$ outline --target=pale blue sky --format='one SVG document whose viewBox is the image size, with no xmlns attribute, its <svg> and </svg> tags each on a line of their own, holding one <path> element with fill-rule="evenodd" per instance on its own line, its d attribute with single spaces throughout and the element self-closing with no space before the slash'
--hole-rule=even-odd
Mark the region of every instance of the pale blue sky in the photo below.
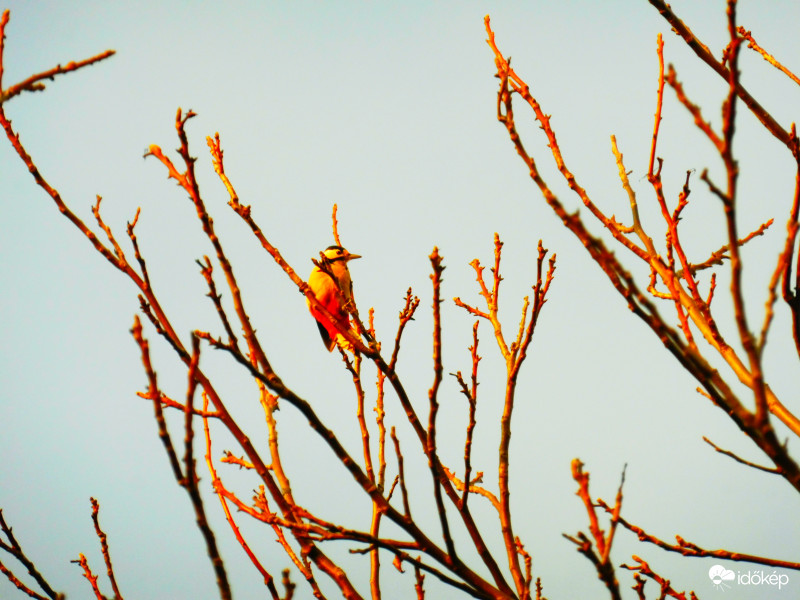
<svg viewBox="0 0 800 600">
<path fill-rule="evenodd" d="M 360 311 L 375 306 L 378 331 L 388 346 L 408 286 L 422 299 L 417 319 L 408 329 L 399 369 L 421 410 L 431 381 L 429 260 L 434 245 L 444 257 L 444 371 L 468 370 L 472 319 L 451 304 L 452 296 L 479 301 L 469 260 L 491 261 L 493 232 L 505 240 L 501 310 L 510 332 L 517 326 L 521 301 L 533 282 L 537 240 L 558 254 L 558 269 L 519 383 L 512 448 L 512 494 L 516 532 L 527 546 L 549 599 L 605 596 L 590 564 L 560 535 L 587 528 L 568 465 L 579 456 L 592 474 L 592 494 L 612 500 L 623 465 L 628 464 L 623 515 L 667 540 L 677 533 L 696 543 L 796 560 L 800 549 L 799 499 L 784 481 L 736 465 L 701 442 L 703 435 L 758 462 L 766 460 L 715 407 L 694 391 L 696 384 L 637 319 L 543 202 L 495 116 L 497 82 L 482 23 L 489 12 L 499 43 L 551 118 L 570 168 L 604 211 L 627 221 L 627 198 L 620 186 L 608 136 L 616 134 L 645 218 L 657 217 L 646 174 L 657 81 L 656 34 L 664 33 L 665 55 L 706 117 L 717 125 L 726 85 L 695 58 L 646 0 L 569 2 L 314 3 L 240 2 L 12 2 L 6 42 L 4 86 L 45 68 L 114 48 L 111 60 L 48 84 L 47 92 L 16 97 L 5 110 L 45 176 L 88 223 L 96 193 L 102 195 L 105 219 L 119 233 L 141 205 L 138 235 L 154 284 L 180 332 L 198 328 L 221 332 L 193 260 L 211 252 L 188 201 L 156 160 L 141 158 L 149 144 L 177 147 L 173 124 L 177 106 L 198 112 L 188 128 L 202 191 L 237 271 L 251 316 L 282 379 L 312 403 L 351 450 L 359 449 L 351 386 L 336 355 L 326 353 L 301 296 L 225 204 L 226 192 L 212 171 L 204 136 L 220 131 L 230 179 L 272 242 L 303 276 L 311 269 L 310 258 L 331 243 L 330 206 L 338 202 L 340 234 L 347 249 L 365 256 L 351 268 Z M 91 593 L 74 560 L 83 551 L 97 573 L 104 571 L 90 517 L 89 495 L 98 498 L 121 589 L 126 598 L 215 598 L 216 587 L 188 500 L 173 480 L 148 403 L 134 395 L 147 384 L 129 329 L 138 306 L 133 286 L 96 254 L 32 180 L 6 141 L 0 145 L 0 465 L 0 506 L 26 549 L 55 587 L 76 599 Z M 748 307 L 758 325 L 771 266 L 781 245 L 794 176 L 790 156 L 747 114 L 742 114 L 736 148 L 741 164 L 742 231 L 775 216 L 773 230 L 745 250 Z M 703 167 L 719 178 L 722 166 L 670 93 L 666 94 L 659 150 L 667 192 L 674 203 L 687 169 L 694 169 L 692 203 L 684 214 L 684 240 L 697 261 L 725 243 L 720 206 L 698 180 Z M 279 413 L 283 447 L 299 504 L 361 526 L 352 508 L 368 506 L 342 473 L 296 412 L 286 405 Z M 494 486 L 502 366 L 488 326 L 481 325 L 482 370 L 475 464 Z M 741 1 L 740 21 L 762 45 L 798 70 L 797 3 Z M 714 597 L 706 572 L 715 561 L 681 561 L 620 532 L 614 554 L 616 565 L 638 553 L 681 588 Z M 798 90 L 755 54 L 742 56 L 743 79 L 785 127 L 797 116 Z M 779 306 L 766 355 L 766 376 L 783 402 L 796 411 L 798 371 L 785 308 Z M 203 364 L 221 375 L 229 406 L 254 439 L 264 441 L 261 413 L 250 384 L 225 357 L 205 349 Z M 201 470 L 206 503 L 237 598 L 265 597 L 259 577 L 232 538 Z M 460 464 L 466 407 L 454 380 L 447 377 L 441 391 L 441 442 L 445 463 Z M 716 54 L 725 43 L 724 2 L 675 0 L 671 5 Z M 552 186 L 572 210 L 578 206 L 556 174 L 533 117 L 517 106 L 522 133 Z M 289 564 L 272 532 L 241 519 L 250 542 L 275 576 Z M 168 394 L 183 395 L 186 374 L 148 327 L 160 381 Z M 797 593 L 800 576 L 790 573 L 794 593 L 735 588 L 725 598 L 782 598 Z M 384 598 L 409 598 L 413 582 L 389 574 Z M 426 495 L 429 478 L 407 439 L 407 465 Z M 220 473 L 246 498 L 256 481 L 223 468 Z M 367 561 L 347 556 L 341 544 L 342 564 L 362 579 Z M 399 406 L 391 398 L 387 416 L 406 435 Z M 728 326 L 723 300 L 727 279 L 722 270 L 718 289 L 720 320 Z M 495 524 L 477 497 L 472 504 L 491 532 Z M 221 434 L 214 451 L 238 450 Z M 3 578 L 0 598 L 19 596 Z M 421 504 L 418 513 L 437 532 L 436 522 Z M 652 236 L 664 240 L 659 222 L 651 219 Z M 310 597 L 295 571 L 299 598 Z M 629 573 L 618 573 L 629 598 Z M 442 594 L 428 576 L 431 598 Z"/>
</svg>

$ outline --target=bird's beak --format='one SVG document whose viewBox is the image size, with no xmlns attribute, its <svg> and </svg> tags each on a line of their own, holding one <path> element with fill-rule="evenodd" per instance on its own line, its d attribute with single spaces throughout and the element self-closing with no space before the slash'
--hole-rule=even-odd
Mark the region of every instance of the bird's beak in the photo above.
<svg viewBox="0 0 800 600">
<path fill-rule="evenodd" d="M 361 255 L 353 254 L 348 254 L 347 259 L 348 261 L 353 259 L 357 259 L 362 257 Z"/>
</svg>

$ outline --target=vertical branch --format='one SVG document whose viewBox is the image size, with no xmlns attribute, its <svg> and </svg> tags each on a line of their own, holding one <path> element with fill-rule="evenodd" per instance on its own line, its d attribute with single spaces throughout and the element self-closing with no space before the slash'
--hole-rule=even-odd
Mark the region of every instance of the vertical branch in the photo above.
<svg viewBox="0 0 800 600">
<path fill-rule="evenodd" d="M 733 141 L 735 130 L 737 88 L 739 79 L 738 58 L 742 39 L 738 36 L 736 28 L 736 0 L 728 0 L 727 14 L 730 43 L 726 50 L 729 75 L 729 94 L 723 106 L 723 136 L 724 144 L 722 155 L 727 175 L 727 189 L 722 198 L 725 212 L 729 242 L 731 277 L 731 294 L 733 302 L 735 319 L 742 345 L 748 357 L 753 381 L 752 387 L 756 402 L 756 421 L 760 426 L 766 423 L 768 418 L 768 411 L 765 386 L 762 373 L 760 356 L 753 336 L 748 325 L 741 282 L 742 274 L 742 266 L 739 248 L 736 215 L 737 184 L 739 171 L 738 165 L 733 156 Z"/>
<path fill-rule="evenodd" d="M 217 311 L 217 313 L 228 337 L 228 344 L 236 348 L 238 344 L 237 337 L 233 330 L 226 313 L 222 305 L 221 296 L 217 291 L 213 276 L 213 267 L 211 261 L 208 256 L 204 256 L 202 261 L 196 261 L 201 268 L 201 273 L 206 281 L 209 289 L 207 296 L 211 299 Z"/>
<path fill-rule="evenodd" d="M 333 237 L 336 245 L 341 246 L 341 244 L 338 229 L 337 210 L 338 208 L 336 203 L 334 203 L 332 209 L 332 227 Z"/>
<path fill-rule="evenodd" d="M 502 277 L 500 270 L 502 244 L 496 232 L 493 240 L 495 245 L 492 290 L 491 292 L 483 278 L 483 268 L 477 258 L 470 263 L 476 273 L 481 295 L 486 303 L 487 311 L 482 311 L 465 303 L 459 297 L 453 299 L 455 303 L 472 314 L 490 321 L 501 353 L 506 363 L 507 376 L 503 412 L 500 423 L 500 440 L 498 456 L 498 477 L 499 499 L 492 503 L 498 511 L 502 536 L 509 566 L 519 597 L 528 598 L 530 593 L 530 581 L 523 572 L 519 559 L 521 554 L 519 540 L 514 536 L 511 518 L 509 477 L 511 425 L 517 379 L 531 342 L 535 326 L 555 271 L 555 255 L 551 258 L 546 278 L 543 273 L 543 266 L 547 251 L 540 240 L 538 245 L 537 276 L 533 305 L 528 319 L 529 297 L 525 298 L 517 339 L 509 347 L 506 343 L 498 316 L 497 294 Z M 477 387 L 477 326 L 474 332 L 472 391 L 468 387 L 459 371 L 456 375 L 463 392 L 472 404 Z M 462 496 L 458 505 L 465 508 L 465 497 L 470 490 L 469 471 L 467 471 Z M 471 413 L 468 429 L 468 445 L 471 441 L 469 428 L 474 426 L 474 414 Z M 465 459 L 469 459 L 469 447 L 465 451 Z"/>
<path fill-rule="evenodd" d="M 384 387 L 385 377 L 383 373 L 378 371 L 376 382 L 376 398 L 374 411 L 376 416 L 375 419 L 378 431 L 378 464 L 377 485 L 380 490 L 385 490 L 386 456 L 386 435 L 384 401 Z M 374 323 L 374 310 L 370 308 L 369 319 L 369 332 L 373 339 L 376 339 Z"/>
<path fill-rule="evenodd" d="M 206 446 L 206 452 L 205 457 L 207 466 L 212 479 L 212 486 L 219 499 L 227 521 L 231 528 L 237 541 L 262 577 L 265 585 L 269 590 L 273 600 L 280 600 L 278 593 L 271 575 L 263 566 L 244 539 L 232 516 L 228 503 L 224 495 L 221 491 L 222 483 L 214 466 L 211 454 L 211 439 L 208 418 L 205 414 L 208 408 L 208 398 L 206 394 L 203 394 L 203 424 Z"/>
<path fill-rule="evenodd" d="M 625 474 L 627 465 L 624 465 L 620 482 L 615 500 L 615 504 L 612 513 L 608 535 L 606 541 L 604 553 L 601 556 L 601 562 L 605 563 L 609 561 L 610 556 L 610 552 L 613 542 L 614 537 L 620 517 L 623 495 L 622 491 L 625 480 Z M 588 484 L 588 474 L 587 476 L 587 486 Z"/>
<path fill-rule="evenodd" d="M 364 402 L 365 396 L 363 387 L 361 383 L 361 364 L 362 358 L 360 353 L 355 352 L 352 362 L 347 353 L 340 346 L 339 350 L 346 367 L 352 376 L 356 393 L 357 407 L 356 414 L 360 429 L 366 476 L 379 490 L 383 491 L 383 481 L 376 481 L 371 451 L 370 437 L 364 413 Z M 380 558 L 378 546 L 372 546 L 369 552 L 370 558 L 370 584 L 371 596 L 373 600 L 380 600 L 381 596 L 380 581 Z M 379 536 L 380 524 L 382 513 L 379 504 L 373 499 L 372 506 L 372 517 L 370 527 L 370 534 L 376 538 Z M 334 205 L 333 221 L 334 225 L 334 236 L 338 235 L 336 228 L 336 219 L 335 215 L 336 205 Z M 372 329 L 372 321 L 373 311 L 370 311 L 370 329 Z M 382 397 L 380 400 L 382 412 Z M 382 422 L 382 417 L 379 417 L 379 422 Z M 385 465 L 381 463 L 380 468 Z"/>
<path fill-rule="evenodd" d="M 376 384 L 377 391 L 374 411 L 376 415 L 376 422 L 378 430 L 378 461 L 377 484 L 379 490 L 385 490 L 386 455 L 386 434 L 384 400 L 384 387 L 385 377 L 383 373 L 378 370 Z M 380 599 L 379 574 L 380 563 L 378 548 L 374 547 L 371 552 L 371 581 L 373 600 Z M 370 535 L 378 539 L 382 514 L 380 506 L 373 500 L 372 507 L 372 521 L 370 529 Z M 374 311 L 370 309 L 369 331 L 373 338 L 376 338 L 374 327 Z"/>
<path fill-rule="evenodd" d="M 90 500 L 92 507 L 92 518 L 96 534 L 101 544 L 101 550 L 107 570 L 107 574 L 113 589 L 115 600 L 123 600 L 116 581 L 110 556 L 107 541 L 107 536 L 100 527 L 98 514 L 99 512 L 99 503 L 93 496 Z"/>
<path fill-rule="evenodd" d="M 661 33 L 658 33 L 657 40 L 657 52 L 659 60 L 659 79 L 657 101 L 657 105 L 655 115 L 655 120 L 653 132 L 648 173 L 648 178 L 653 176 L 654 163 L 656 155 L 656 150 L 657 140 L 661 118 L 664 84 L 664 71 L 663 42 Z"/>
<path fill-rule="evenodd" d="M 294 590 L 296 586 L 290 579 L 290 570 L 285 568 L 282 572 L 282 584 L 287 592 L 282 600 L 292 600 L 294 594 Z"/>
<path fill-rule="evenodd" d="M 394 371 L 399 353 L 400 345 L 400 341 L 404 330 L 409 321 L 413 319 L 414 314 L 419 305 L 420 301 L 418 297 L 412 295 L 412 288 L 409 287 L 406 293 L 404 307 L 400 312 L 398 329 L 395 340 L 394 348 L 388 366 L 388 371 Z"/>
<path fill-rule="evenodd" d="M 175 477 L 179 484 L 186 489 L 195 510 L 196 523 L 205 540 L 208 554 L 216 574 L 220 597 L 224 600 L 231 600 L 231 593 L 224 565 L 218 551 L 213 533 L 208 524 L 198 488 L 192 449 L 193 434 L 192 421 L 194 392 L 198 383 L 199 339 L 195 334 L 192 338 L 193 348 L 189 369 L 189 380 L 185 410 L 185 448 L 184 463 L 187 471 L 183 474 L 176 453 L 166 426 L 160 401 L 161 394 L 158 388 L 157 377 L 150 360 L 148 341 L 143 337 L 141 323 L 136 315 L 132 331 L 133 336 L 139 346 L 143 363 L 149 382 L 148 396 L 153 400 L 160 438 L 165 447 Z"/>
<path fill-rule="evenodd" d="M 478 365 L 481 358 L 477 353 L 479 340 L 478 333 L 479 322 L 477 319 L 473 326 L 473 342 L 469 349 L 472 361 L 471 386 L 468 391 L 464 385 L 465 394 L 467 397 L 469 408 L 468 421 L 464 451 L 464 488 L 461 499 L 459 508 L 462 510 L 466 509 L 472 470 L 471 457 L 472 444 L 476 420 L 477 392 L 478 383 L 477 379 Z"/>
<path fill-rule="evenodd" d="M 589 489 L 589 474 L 583 471 L 583 463 L 578 459 L 574 459 L 571 466 L 573 478 L 578 484 L 578 489 L 576 493 L 581 499 L 586 509 L 589 520 L 589 527 L 592 538 L 591 540 L 581 531 L 575 537 L 564 534 L 564 537 L 578 546 L 578 551 L 589 559 L 595 567 L 599 577 L 605 584 L 613 600 L 621 600 L 621 595 L 613 564 L 610 560 L 610 550 L 622 500 L 621 485 L 617 495 L 617 504 L 612 522 L 612 528 L 607 538 L 600 526 L 595 505 L 590 496 Z"/>
<path fill-rule="evenodd" d="M 143 365 L 148 379 L 148 397 L 153 400 L 154 411 L 160 438 L 164 446 L 175 477 L 178 482 L 183 481 L 183 474 L 173 445 L 167 429 L 160 400 L 161 393 L 158 387 L 157 377 L 150 361 L 149 343 L 142 335 L 142 327 L 139 318 L 135 316 L 131 332 L 141 351 Z"/>
<path fill-rule="evenodd" d="M 379 550 L 377 546 L 373 546 L 370 550 L 370 590 L 372 600 L 380 600 L 381 596 L 380 579 L 380 561 Z M 373 501 L 372 508 L 372 518 L 370 526 L 370 535 L 377 539 L 379 534 L 381 514 L 379 507 Z"/>
<path fill-rule="evenodd" d="M 151 286 L 147 269 L 146 264 L 140 252 L 138 244 L 138 240 L 135 234 L 135 228 L 138 222 L 141 210 L 138 206 L 133 220 L 127 223 L 127 232 L 133 247 L 135 257 L 140 267 L 144 288 L 149 290 Z"/>
<path fill-rule="evenodd" d="M 499 456 L 499 501 L 501 526 L 510 568 L 519 594 L 523 597 L 530 597 L 530 576 L 524 576 L 519 562 L 521 543 L 513 532 L 510 502 L 509 469 L 510 458 L 511 420 L 514 404 L 517 380 L 522 364 L 527 356 L 527 350 L 529 346 L 555 270 L 555 254 L 550 258 L 546 279 L 543 275 L 543 266 L 547 252 L 539 239 L 537 262 L 537 279 L 534 289 L 534 301 L 524 338 L 522 334 L 527 311 L 527 297 L 515 353 L 506 357 L 507 365 L 507 381 L 503 415 L 501 419 L 501 436 Z M 495 277 L 499 279 L 499 262 L 496 267 Z"/>
<path fill-rule="evenodd" d="M 407 490 L 404 473 L 404 461 L 400 446 L 399 440 L 396 434 L 395 427 L 393 426 L 390 431 L 390 436 L 393 442 L 397 461 L 398 475 L 402 498 L 405 517 L 411 519 L 411 514 Z"/>
<path fill-rule="evenodd" d="M 281 491 L 281 496 L 287 504 L 287 510 L 290 510 L 294 503 L 290 482 L 283 468 L 279 450 L 278 439 L 277 423 L 274 416 L 274 411 L 278 409 L 277 397 L 270 393 L 262 381 L 258 381 L 259 393 L 259 399 L 263 409 L 268 430 L 268 444 L 270 452 L 271 463 L 270 466 Z M 251 357 L 251 360 L 256 360 Z"/>
<path fill-rule="evenodd" d="M 10 18 L 10 9 L 5 9 L 0 17 L 0 91 L 2 91 L 2 81 L 4 70 L 4 62 L 3 58 L 5 43 L 5 30 Z"/>
<path fill-rule="evenodd" d="M 380 579 L 380 558 L 378 546 L 373 546 L 370 550 L 370 588 L 372 600 L 380 600 L 381 596 Z M 381 516 L 380 509 L 374 501 L 372 504 L 372 518 L 370 526 L 370 535 L 377 539 L 379 535 Z"/>
<path fill-rule="evenodd" d="M 436 449 L 436 419 L 439 406 L 437 396 L 443 373 L 441 350 L 441 320 L 440 307 L 441 303 L 440 288 L 443 270 L 442 259 L 438 252 L 438 248 L 434 247 L 430 259 L 433 271 L 430 277 L 433 283 L 433 316 L 434 322 L 433 341 L 434 381 L 429 391 L 429 399 L 428 450 L 429 465 L 433 478 L 434 494 L 448 556 L 452 560 L 456 559 L 455 547 L 452 539 L 443 501 L 441 485 L 439 474 L 441 470 Z"/>
<path fill-rule="evenodd" d="M 376 481 L 373 466 L 370 443 L 370 436 L 365 417 L 364 408 L 364 391 L 361 381 L 361 363 L 362 359 L 360 354 L 356 353 L 351 362 L 346 352 L 340 349 L 343 360 L 352 377 L 356 393 L 356 414 L 361 434 L 363 455 L 366 475 L 373 483 Z"/>
<path fill-rule="evenodd" d="M 526 549 L 518 537 L 515 540 L 518 554 L 523 557 L 525 568 L 525 573 L 524 588 L 522 596 L 523 600 L 530 600 L 532 577 L 532 558 L 530 554 Z M 540 588 L 540 583 L 537 578 L 537 589 Z"/>
<path fill-rule="evenodd" d="M 371 451 L 370 437 L 364 413 L 364 402 L 365 396 L 363 387 L 361 383 L 361 356 L 357 351 L 354 355 L 352 362 L 345 351 L 340 348 L 340 352 L 347 368 L 352 377 L 356 393 L 357 408 L 356 413 L 357 419 L 361 433 L 362 445 L 366 475 L 375 484 L 382 490 L 382 482 L 376 482 Z M 373 600 L 380 600 L 381 596 L 380 585 L 380 559 L 378 547 L 374 545 L 370 550 L 370 587 Z M 370 528 L 370 534 L 377 538 L 379 534 L 381 515 L 381 509 L 373 499 L 372 506 L 372 518 Z M 336 220 L 335 215 L 336 205 L 334 205 L 334 231 L 336 236 Z"/>
<path fill-rule="evenodd" d="M 782 261 L 782 298 L 791 310 L 793 323 L 793 335 L 797 352 L 800 358 L 800 246 L 798 250 L 796 265 L 797 271 L 794 276 L 795 287 L 792 291 L 792 263 L 795 243 L 798 231 L 798 219 L 800 211 L 800 152 L 795 153 L 797 168 L 795 178 L 795 188 L 793 201 L 789 219 L 787 223 L 787 234 L 782 257 L 779 261 L 779 269 Z M 800 141 L 797 136 L 795 125 L 792 125 L 792 137 L 795 147 L 800 148 Z"/>
<path fill-rule="evenodd" d="M 634 208 L 634 229 L 647 246 L 652 273 L 651 293 L 655 294 L 655 274 L 658 270 L 669 290 L 669 297 L 673 300 L 682 330 L 691 350 L 697 348 L 689 324 L 687 313 L 683 305 L 684 298 L 679 288 L 680 284 L 675 277 L 674 253 L 677 253 L 682 263 L 685 278 L 692 292 L 692 298 L 698 306 L 703 317 L 710 319 L 697 289 L 696 284 L 688 267 L 688 263 L 679 241 L 677 227 L 679 215 L 684 206 L 689 193 L 688 178 L 678 205 L 672 215 L 668 210 L 663 190 L 661 177 L 662 159 L 658 158 L 658 169 L 654 172 L 656 157 L 657 138 L 662 117 L 663 96 L 665 80 L 664 70 L 663 39 L 659 32 L 657 39 L 657 52 L 659 64 L 658 91 L 649 166 L 647 178 L 654 188 L 663 218 L 668 228 L 666 237 L 668 264 L 668 269 L 658 269 L 660 258 L 652 245 L 652 241 L 644 235 L 638 220 L 638 212 L 635 208 L 635 201 L 631 201 Z M 632 193 L 622 166 L 622 155 L 616 150 L 616 141 L 612 140 L 624 187 Z"/>
<path fill-rule="evenodd" d="M 108 600 L 101 592 L 97 583 L 98 576 L 93 574 L 86 558 L 84 554 L 80 553 L 78 560 L 72 560 L 71 562 L 80 565 L 83 571 L 83 576 L 89 581 L 96 599 L 97 600 Z"/>
<path fill-rule="evenodd" d="M 425 596 L 425 593 L 423 585 L 425 577 L 422 572 L 418 564 L 414 564 L 415 586 L 414 585 L 417 600 L 424 600 Z"/>
<path fill-rule="evenodd" d="M 200 338 L 196 335 L 192 335 L 192 356 L 188 371 L 188 384 L 185 415 L 185 452 L 184 456 L 185 476 L 179 483 L 186 488 L 192 502 L 195 512 L 197 525 L 203 535 L 206 545 L 208 554 L 216 574 L 220 597 L 224 600 L 230 600 L 232 596 L 225 568 L 217 547 L 214 534 L 207 521 L 203 504 L 199 491 L 197 483 L 198 482 L 193 454 L 194 433 L 193 428 L 193 402 L 196 388 L 198 383 L 196 375 L 200 356 Z"/>
<path fill-rule="evenodd" d="M 376 383 L 377 392 L 376 397 L 376 402 L 374 410 L 376 414 L 376 421 L 378 428 L 378 456 L 379 460 L 378 477 L 378 485 L 380 489 L 385 489 L 385 482 L 386 460 L 385 446 L 386 430 L 385 424 L 384 395 L 384 387 L 385 377 L 382 372 L 378 372 Z"/>
</svg>

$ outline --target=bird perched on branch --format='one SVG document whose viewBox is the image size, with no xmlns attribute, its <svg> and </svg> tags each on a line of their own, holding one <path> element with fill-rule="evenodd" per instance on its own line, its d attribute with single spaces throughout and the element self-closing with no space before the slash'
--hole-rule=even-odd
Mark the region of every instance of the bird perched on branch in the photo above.
<svg viewBox="0 0 800 600">
<path fill-rule="evenodd" d="M 352 284 L 348 266 L 348 261 L 362 257 L 356 254 L 352 254 L 342 247 L 334 245 L 327 248 L 322 254 L 322 260 L 316 263 L 309 277 L 308 283 L 312 292 L 322 305 L 339 321 L 340 327 L 350 329 L 350 324 L 348 307 L 353 302 L 352 295 Z M 331 352 L 337 341 L 346 349 L 351 349 L 351 345 L 330 320 L 307 301 L 311 313 L 316 320 L 324 345 Z"/>
</svg>

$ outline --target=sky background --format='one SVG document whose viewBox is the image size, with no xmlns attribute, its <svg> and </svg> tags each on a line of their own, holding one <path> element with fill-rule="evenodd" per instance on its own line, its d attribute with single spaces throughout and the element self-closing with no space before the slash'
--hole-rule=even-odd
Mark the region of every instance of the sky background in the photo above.
<svg viewBox="0 0 800 600">
<path fill-rule="evenodd" d="M 537 241 L 558 254 L 557 271 L 518 385 L 511 452 L 513 522 L 549 598 L 606 597 L 592 567 L 561 534 L 586 530 L 585 510 L 575 494 L 569 461 L 578 456 L 591 472 L 592 494 L 611 501 L 627 463 L 623 516 L 666 540 L 679 534 L 700 545 L 797 560 L 800 550 L 800 498 L 783 480 L 736 464 L 704 444 L 702 436 L 757 462 L 767 461 L 721 412 L 695 391 L 697 385 L 634 316 L 581 246 L 546 207 L 495 115 L 497 80 L 482 21 L 490 13 L 499 44 L 551 118 L 567 163 L 602 210 L 629 221 L 628 199 L 620 185 L 608 137 L 615 134 L 653 240 L 663 243 L 663 231 L 646 178 L 657 84 L 656 35 L 664 33 L 666 61 L 674 63 L 687 92 L 717 128 L 726 85 L 686 48 L 647 1 L 320 3 L 306 2 L 10 2 L 3 81 L 6 87 L 36 72 L 112 48 L 118 53 L 106 62 L 50 82 L 46 91 L 14 98 L 5 110 L 45 177 L 88 224 L 95 195 L 103 195 L 103 215 L 122 240 L 126 222 L 142 207 L 137 233 L 158 296 L 186 341 L 193 328 L 221 332 L 194 260 L 212 252 L 188 201 L 156 160 L 141 158 L 151 143 L 173 152 L 176 108 L 198 112 L 187 127 L 202 192 L 238 276 L 250 315 L 278 375 L 317 410 L 352 453 L 360 453 L 352 384 L 338 357 L 325 351 L 301 295 L 227 206 L 227 193 L 213 172 L 204 137 L 221 132 L 227 174 L 272 243 L 302 276 L 320 250 L 332 243 L 330 212 L 337 202 L 342 243 L 364 258 L 351 266 L 360 314 L 374 306 L 379 337 L 389 347 L 407 287 L 422 299 L 416 319 L 406 331 L 398 370 L 421 413 L 432 381 L 429 255 L 436 245 L 444 258 L 444 372 L 468 371 L 472 318 L 448 300 L 455 296 L 480 304 L 471 259 L 491 263 L 494 231 L 504 240 L 500 315 L 509 333 L 518 323 L 522 298 L 534 283 Z M 119 584 L 125 598 L 216 598 L 217 588 L 188 499 L 172 478 L 149 403 L 135 396 L 147 383 L 129 330 L 138 307 L 134 286 L 100 256 L 40 190 L 6 141 L 0 156 L 0 506 L 26 551 L 55 588 L 76 599 L 91 593 L 73 559 L 83 552 L 97 574 L 104 570 L 90 515 L 89 496 L 98 497 Z M 782 243 L 794 179 L 791 156 L 745 111 L 737 125 L 735 150 L 741 166 L 739 228 L 747 232 L 774 216 L 775 226 L 744 249 L 746 296 L 751 322 L 759 327 L 768 278 Z M 722 164 L 667 89 L 659 145 L 666 193 L 673 206 L 688 170 L 693 170 L 691 203 L 684 213 L 683 238 L 692 261 L 701 261 L 726 242 L 721 206 L 698 179 L 704 167 L 721 184 Z M 298 502 L 324 517 L 367 528 L 369 505 L 295 410 L 286 404 L 278 414 L 282 451 Z M 473 463 L 494 491 L 504 369 L 490 329 L 481 323 L 479 410 Z M 800 8 L 794 1 L 741 1 L 739 20 L 773 54 L 797 72 L 800 47 L 796 31 Z M 612 554 L 616 565 L 638 553 L 681 590 L 716 597 L 706 572 L 717 560 L 684 560 L 647 546 L 620 530 Z M 217 377 L 228 406 L 256 444 L 267 438 L 254 386 L 227 357 L 205 348 L 201 364 Z M 798 367 L 787 310 L 779 303 L 765 358 L 767 380 L 784 403 L 797 413 Z M 798 89 L 757 55 L 742 51 L 743 82 L 786 128 L 796 117 Z M 258 575 L 233 539 L 201 467 L 201 486 L 236 598 L 266 597 Z M 387 396 L 387 421 L 399 427 L 419 521 L 436 533 L 428 476 L 395 397 Z M 447 375 L 440 391 L 439 443 L 445 464 L 461 465 L 467 402 Z M 723 1 L 673 1 L 673 8 L 717 56 L 727 41 Z M 526 146 L 537 158 L 545 177 L 571 211 L 578 205 L 558 175 L 532 115 L 517 104 L 516 115 Z M 162 389 L 175 397 L 185 393 L 185 371 L 148 325 L 146 329 Z M 239 516 L 248 541 L 274 576 L 289 565 L 272 532 Z M 330 550 L 367 595 L 368 562 L 340 545 Z M 790 572 L 790 591 L 736 586 L 724 598 L 785 598 L 798 593 L 800 576 Z M 725 269 L 720 269 L 715 307 L 721 325 L 734 340 Z M 409 598 L 413 577 L 393 575 L 387 554 L 384 598 Z M 246 499 L 258 482 L 247 474 L 219 465 L 223 479 Z M 498 553 L 499 532 L 492 512 L 476 497 L 471 504 Z M 219 431 L 213 452 L 241 451 Z M 183 437 L 180 414 L 169 421 L 177 445 Z M 630 573 L 618 570 L 625 597 L 632 598 Z M 2 578 L 0 598 L 22 597 Z M 373 371 L 365 367 L 365 387 L 374 403 Z M 297 598 L 311 596 L 296 570 Z M 429 597 L 447 597 L 428 576 Z M 750 565 L 722 563 L 742 572 Z"/>
</svg>

